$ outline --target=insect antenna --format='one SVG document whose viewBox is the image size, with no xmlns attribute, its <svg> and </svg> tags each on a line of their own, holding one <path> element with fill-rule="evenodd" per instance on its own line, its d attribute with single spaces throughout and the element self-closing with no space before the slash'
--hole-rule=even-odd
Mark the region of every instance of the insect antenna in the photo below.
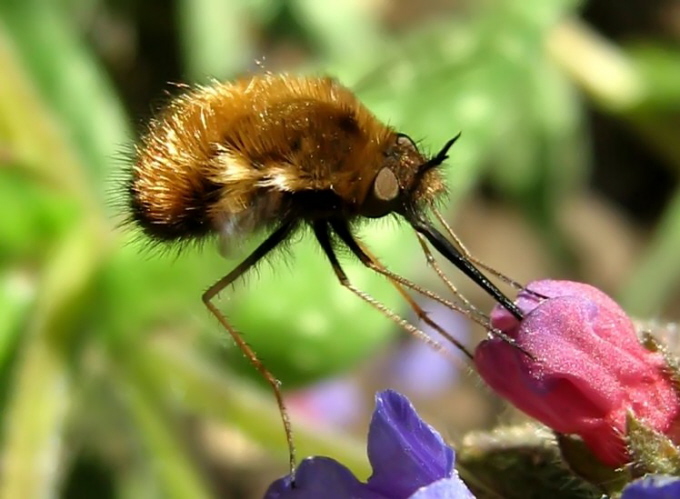
<svg viewBox="0 0 680 499">
<path fill-rule="evenodd" d="M 281 416 L 289 451 L 290 476 L 294 478 L 296 465 L 294 440 L 289 415 L 283 399 L 280 383 L 259 359 L 254 351 L 246 342 L 242 336 L 237 330 L 218 309 L 212 301 L 219 293 L 251 269 L 289 236 L 298 224 L 292 220 L 286 220 L 259 245 L 256 249 L 229 273 L 211 286 L 202 296 L 202 300 L 208 309 L 228 332 L 236 344 L 246 357 L 267 382 L 273 391 Z"/>
</svg>

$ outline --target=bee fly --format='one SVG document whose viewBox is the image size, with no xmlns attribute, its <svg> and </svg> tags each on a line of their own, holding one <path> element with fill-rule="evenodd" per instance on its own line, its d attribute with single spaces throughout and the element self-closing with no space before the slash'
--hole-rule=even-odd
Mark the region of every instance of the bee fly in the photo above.
<svg viewBox="0 0 680 499">
<path fill-rule="evenodd" d="M 424 157 L 412 139 L 380 122 L 347 88 L 330 78 L 263 74 L 236 81 L 200 87 L 175 98 L 151 125 L 137 147 L 127 182 L 129 220 L 155 242 L 179 242 L 203 239 L 216 234 L 228 243 L 262 231 L 268 233 L 266 239 L 230 272 L 202 294 L 203 301 L 255 367 L 272 386 L 281 413 L 290 451 L 291 472 L 295 463 L 292 431 L 277 381 L 213 302 L 215 296 L 263 259 L 301 227 L 309 227 L 341 284 L 413 334 L 423 337 L 424 333 L 351 284 L 336 255 L 336 244 L 344 244 L 366 267 L 387 277 L 399 288 L 421 319 L 431 322 L 401 286 L 420 292 L 450 306 L 458 307 L 385 268 L 352 233 L 353 222 L 363 218 L 378 218 L 393 214 L 407 222 L 417 233 L 430 262 L 434 262 L 424 241 L 426 241 L 520 320 L 523 313 L 476 268 L 468 252 L 457 249 L 425 216 L 432 211 L 443 221 L 432 205 L 445 188 L 439 168 L 458 136 L 448 141 L 434 157 Z"/>
</svg>

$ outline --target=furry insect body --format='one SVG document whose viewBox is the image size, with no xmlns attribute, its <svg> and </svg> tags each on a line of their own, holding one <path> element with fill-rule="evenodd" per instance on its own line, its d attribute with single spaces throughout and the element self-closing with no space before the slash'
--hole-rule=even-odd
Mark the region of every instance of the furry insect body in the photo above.
<svg viewBox="0 0 680 499">
<path fill-rule="evenodd" d="M 350 91 L 332 79 L 264 75 L 231 83 L 221 83 L 196 89 L 172 101 L 169 106 L 151 125 L 137 148 L 129 184 L 131 214 L 134 221 L 153 239 L 164 241 L 201 238 L 217 231 L 227 237 L 239 237 L 256 230 L 271 227 L 287 216 L 310 221 L 331 216 L 347 218 L 376 215 L 367 199 L 379 170 L 389 166 L 402 192 L 410 191 L 418 175 L 418 168 L 427 162 L 410 140 L 377 120 Z M 421 178 L 409 201 L 419 205 L 430 203 L 443 188 L 439 174 L 434 170 L 427 173 L 427 183 Z"/>
</svg>

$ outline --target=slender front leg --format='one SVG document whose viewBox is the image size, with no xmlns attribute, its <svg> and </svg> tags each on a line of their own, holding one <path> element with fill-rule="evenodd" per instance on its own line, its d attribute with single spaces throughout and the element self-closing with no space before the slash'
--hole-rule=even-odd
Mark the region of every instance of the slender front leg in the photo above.
<svg viewBox="0 0 680 499">
<path fill-rule="evenodd" d="M 499 337 L 504 341 L 516 347 L 531 358 L 534 359 L 527 351 L 519 347 L 513 338 L 499 330 L 491 328 L 489 322 L 481 322 L 475 314 L 447 300 L 428 290 L 421 287 L 407 279 L 386 269 L 381 266 L 376 266 L 369 256 L 364 253 L 361 247 L 351 233 L 345 221 L 333 220 L 330 223 L 332 228 L 338 236 L 364 265 L 378 273 L 396 281 L 403 285 L 432 299 L 441 303 L 451 309 L 462 313 L 472 320 L 478 323 Z M 471 358 L 473 358 L 460 342 L 447 333 L 444 336 Z"/>
<path fill-rule="evenodd" d="M 425 311 L 407 292 L 404 285 L 398 281 L 388 278 L 389 282 L 395 287 L 411 308 L 419 319 L 426 323 L 443 337 L 450 341 L 465 354 L 468 358 L 472 358 L 472 354 L 460 343 L 454 338 L 437 323 L 431 319 Z M 387 271 L 386 267 L 371 253 L 361 241 L 355 239 L 355 241 L 374 266 L 384 271 Z M 470 308 L 471 313 L 477 313 L 481 315 L 469 302 L 463 295 L 453 288 L 455 293 L 463 303 L 463 305 Z M 435 267 L 438 272 L 442 270 Z M 446 283 L 450 283 L 444 277 Z M 479 322 L 483 321 L 480 317 Z"/>
</svg>

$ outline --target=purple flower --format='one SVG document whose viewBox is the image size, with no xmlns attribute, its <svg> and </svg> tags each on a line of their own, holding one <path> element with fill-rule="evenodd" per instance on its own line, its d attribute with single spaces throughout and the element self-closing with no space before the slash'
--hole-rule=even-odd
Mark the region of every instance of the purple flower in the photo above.
<svg viewBox="0 0 680 499">
<path fill-rule="evenodd" d="M 326 457 L 310 457 L 302 461 L 296 473 L 295 488 L 292 487 L 291 478 L 287 476 L 276 481 L 270 486 L 265 495 L 265 499 L 312 499 L 316 498 L 339 499 L 353 498 L 360 499 L 386 499 L 383 495 L 370 491 L 367 486 L 355 478 L 347 468 L 333 459 Z"/>
<path fill-rule="evenodd" d="M 675 499 L 680 497 L 680 478 L 667 475 L 648 475 L 643 478 L 637 480 L 625 487 L 622 494 L 621 499 Z"/>
<path fill-rule="evenodd" d="M 345 466 L 329 458 L 315 457 L 305 459 L 299 467 L 293 489 L 290 477 L 284 477 L 274 482 L 265 495 L 265 499 L 309 499 L 321 497 L 332 499 L 344 499 L 350 497 L 357 499 L 474 499 L 472 494 L 458 476 L 454 468 L 454 452 L 434 429 L 421 420 L 407 398 L 396 392 L 387 389 L 376 396 L 376 406 L 370 426 L 368 438 L 368 456 L 374 472 L 365 484 L 357 480 Z"/>
</svg>

